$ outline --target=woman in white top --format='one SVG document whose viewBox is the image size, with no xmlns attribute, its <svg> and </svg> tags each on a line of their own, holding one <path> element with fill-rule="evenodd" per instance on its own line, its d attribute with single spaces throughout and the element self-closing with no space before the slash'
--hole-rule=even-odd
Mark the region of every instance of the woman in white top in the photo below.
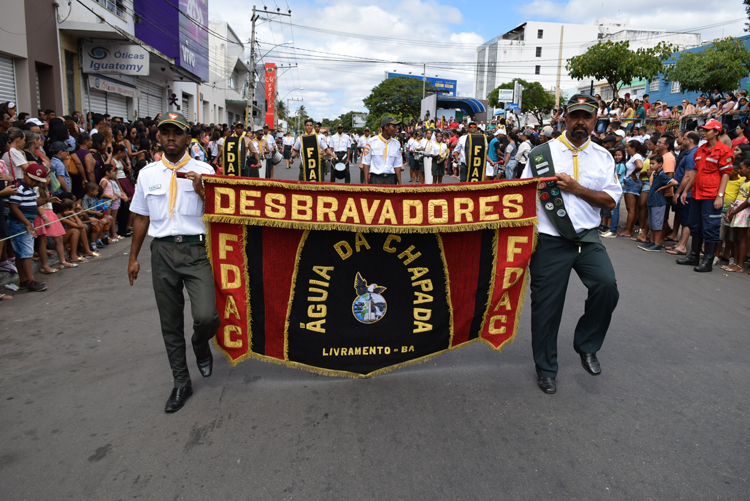
<svg viewBox="0 0 750 501">
<path fill-rule="evenodd" d="M 598 118 L 596 129 L 597 134 L 604 133 L 607 127 L 609 115 L 609 110 L 604 101 L 600 99 L 599 106 L 597 112 L 597 120 Z"/>
<path fill-rule="evenodd" d="M 214 129 L 211 136 L 208 146 L 209 154 L 211 155 L 211 159 L 210 164 L 215 167 L 219 164 L 219 158 L 220 152 L 219 143 L 221 136 L 219 130 Z"/>
<path fill-rule="evenodd" d="M 520 178 L 521 174 L 525 168 L 526 164 L 528 161 L 528 155 L 532 148 L 530 137 L 533 133 L 529 128 L 520 133 L 519 136 L 521 141 L 522 141 L 518 148 L 515 158 L 518 163 L 518 165 L 514 174 L 514 178 Z"/>
</svg>

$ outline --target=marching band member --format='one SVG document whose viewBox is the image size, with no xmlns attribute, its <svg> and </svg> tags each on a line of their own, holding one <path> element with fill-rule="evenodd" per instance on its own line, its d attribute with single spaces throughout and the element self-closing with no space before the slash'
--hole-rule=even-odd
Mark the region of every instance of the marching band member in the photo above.
<svg viewBox="0 0 750 501">
<path fill-rule="evenodd" d="M 308 118 L 304 121 L 305 134 L 316 134 L 320 151 L 321 159 L 326 154 L 332 155 L 333 153 L 329 147 L 326 139 L 323 135 L 317 134 L 316 129 L 319 130 L 320 124 L 314 125 L 313 120 Z M 299 155 L 302 148 L 301 138 L 298 136 L 296 139 L 292 149 L 292 161 Z M 299 180 L 304 181 L 304 167 L 301 161 L 300 168 Z"/>
<path fill-rule="evenodd" d="M 372 138 L 366 148 L 363 159 L 364 179 L 366 184 L 400 184 L 400 179 L 403 168 L 403 162 L 400 143 L 396 137 L 400 122 L 391 117 L 384 117 L 380 124 L 382 131 L 378 136 Z"/>
<path fill-rule="evenodd" d="M 282 142 L 283 146 L 283 156 L 286 161 L 288 170 L 291 166 L 292 160 L 291 154 L 293 145 L 295 141 L 293 137 L 291 136 L 291 132 L 287 132 L 284 137 Z"/>
<path fill-rule="evenodd" d="M 358 149 L 362 152 L 362 161 L 364 158 L 365 150 L 367 147 L 371 138 L 370 137 L 370 131 L 369 127 L 365 127 L 363 135 L 359 137 L 357 144 Z M 359 166 L 360 170 L 360 183 L 364 184 L 364 167 L 361 162 Z"/>
</svg>

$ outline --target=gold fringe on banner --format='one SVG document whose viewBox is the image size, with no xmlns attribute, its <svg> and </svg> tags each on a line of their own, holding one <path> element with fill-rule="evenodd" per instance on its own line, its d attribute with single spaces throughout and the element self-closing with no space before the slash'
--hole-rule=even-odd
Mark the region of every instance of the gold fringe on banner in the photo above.
<svg viewBox="0 0 750 501">
<path fill-rule="evenodd" d="M 241 216 L 223 215 L 204 215 L 204 221 L 218 223 L 232 223 L 237 224 L 303 230 L 319 230 L 361 232 L 366 233 L 370 232 L 393 233 L 437 233 L 475 231 L 486 229 L 491 229 L 529 226 L 538 224 L 538 217 L 507 220 L 503 220 L 452 225 L 406 226 L 380 225 L 367 225 L 332 223 L 315 223 L 303 221 L 293 221 L 269 219 L 261 219 Z"/>
<path fill-rule="evenodd" d="M 351 186 L 338 183 L 319 183 L 287 181 L 257 180 L 253 178 L 241 178 L 210 175 L 206 175 L 202 177 L 205 184 L 215 184 L 260 186 L 286 189 L 292 191 L 296 190 L 303 191 L 325 191 L 389 193 L 431 193 L 492 190 L 494 184 L 498 188 L 517 186 L 523 186 L 531 184 L 538 184 L 539 180 L 534 178 L 515 180 L 484 181 L 476 183 L 446 184 L 431 186 L 414 187 L 402 185 L 387 186 L 377 185 L 359 185 Z"/>
</svg>

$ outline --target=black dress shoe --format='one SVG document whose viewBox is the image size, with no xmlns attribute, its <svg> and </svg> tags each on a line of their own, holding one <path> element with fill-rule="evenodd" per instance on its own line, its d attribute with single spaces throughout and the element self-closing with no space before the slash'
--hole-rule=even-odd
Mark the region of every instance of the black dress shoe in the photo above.
<svg viewBox="0 0 750 501">
<path fill-rule="evenodd" d="M 552 394 L 556 393 L 556 385 L 555 378 L 538 377 L 538 385 L 540 389 L 544 392 L 548 394 Z"/>
<path fill-rule="evenodd" d="M 171 393 L 169 398 L 166 403 L 165 412 L 170 413 L 176 412 L 184 406 L 186 400 L 193 394 L 191 386 L 188 386 L 180 388 L 174 388 Z"/>
<path fill-rule="evenodd" d="M 200 359 L 196 359 L 198 367 L 200 372 L 203 377 L 207 377 L 211 376 L 212 372 L 213 364 L 213 358 L 211 350 L 209 348 L 207 357 Z"/>
<path fill-rule="evenodd" d="M 601 374 L 601 370 L 600 365 L 595 353 L 580 353 L 581 362 L 584 369 L 590 374 L 596 376 Z"/>
</svg>

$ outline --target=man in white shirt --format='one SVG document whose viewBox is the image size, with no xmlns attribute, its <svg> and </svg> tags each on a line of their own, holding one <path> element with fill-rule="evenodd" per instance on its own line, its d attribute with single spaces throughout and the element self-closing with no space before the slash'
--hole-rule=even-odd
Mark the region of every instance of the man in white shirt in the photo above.
<svg viewBox="0 0 750 501">
<path fill-rule="evenodd" d="M 391 117 L 383 117 L 380 125 L 382 133 L 372 138 L 365 150 L 362 163 L 363 163 L 365 184 L 383 184 L 387 185 L 400 184 L 401 173 L 403 169 L 403 160 L 400 143 L 396 137 L 400 122 Z"/>
<path fill-rule="evenodd" d="M 337 126 L 337 132 L 329 137 L 328 142 L 328 146 L 334 153 L 333 164 L 342 163 L 346 164 L 346 170 L 340 175 L 344 178 L 346 183 L 350 182 L 349 166 L 351 158 L 351 139 L 349 135 L 344 133 L 343 126 L 340 122 Z M 335 182 L 336 169 L 331 171 L 331 182 Z"/>
<path fill-rule="evenodd" d="M 311 118 L 304 121 L 305 134 L 316 134 L 321 160 L 327 154 L 332 155 L 332 150 L 328 147 L 328 143 L 325 137 L 321 134 L 317 134 L 315 131 L 315 127 Z M 292 161 L 298 156 L 299 156 L 302 149 L 301 137 L 299 135 L 296 139 L 292 149 Z M 299 181 L 304 181 L 304 167 L 300 161 L 300 168 Z"/>
<path fill-rule="evenodd" d="M 537 200 L 538 228 L 538 244 L 530 262 L 532 313 L 532 345 L 539 386 L 543 392 L 550 394 L 556 392 L 557 356 L 557 338 L 571 271 L 575 270 L 588 290 L 584 313 L 577 323 L 574 335 L 574 349 L 579 353 L 584 369 L 592 375 L 600 375 L 601 369 L 596 354 L 601 347 L 619 298 L 614 270 L 606 250 L 599 240 L 600 209 L 613 210 L 622 193 L 622 188 L 614 174 L 614 162 L 609 152 L 591 141 L 591 134 L 596 124 L 597 102 L 592 96 L 574 95 L 568 103 L 567 128 L 563 135 L 530 151 L 530 161 L 521 177 L 526 178 L 534 177 L 534 165 L 540 177 L 548 177 L 554 171 L 556 179 L 553 183 L 540 183 L 540 194 Z M 549 159 L 545 152 L 548 147 Z"/>
<path fill-rule="evenodd" d="M 454 150 L 454 156 L 456 156 L 458 160 L 460 168 L 460 182 L 466 182 L 468 175 L 468 169 L 466 163 L 466 143 L 469 134 L 476 134 L 478 131 L 476 122 L 472 121 L 469 124 L 468 132 L 462 134 L 459 139 Z"/>
<path fill-rule="evenodd" d="M 438 163 L 438 158 L 450 147 L 444 141 L 442 132 L 436 132 L 436 140 L 432 143 L 432 147 L 429 153 L 432 160 L 432 168 L 433 184 L 441 184 L 443 176 L 445 175 L 445 160 Z"/>
<path fill-rule="evenodd" d="M 212 374 L 213 358 L 209 343 L 219 327 L 220 321 L 215 302 L 214 282 L 211 266 L 206 254 L 203 215 L 205 192 L 201 180 L 202 174 L 213 174 L 214 170 L 209 164 L 192 159 L 187 153 L 189 124 L 183 115 L 169 112 L 159 126 L 158 139 L 164 150 L 163 160 L 147 165 L 140 172 L 130 209 L 135 215 L 128 270 L 131 287 L 138 276 L 140 268 L 137 258 L 147 233 L 154 238 L 151 244 L 151 274 L 162 332 L 174 381 L 174 388 L 165 406 L 165 412 L 177 412 L 192 394 L 191 380 L 187 365 L 183 326 L 184 312 L 183 288 L 187 289 L 190 300 L 193 325 L 192 345 L 199 370 L 205 378 Z"/>
<path fill-rule="evenodd" d="M 428 130 L 425 132 L 425 136 L 420 142 L 419 152 L 420 150 L 423 155 L 422 159 L 418 163 L 418 184 L 424 184 L 425 180 L 425 175 L 424 168 L 425 170 L 424 157 L 432 158 L 432 154 L 431 152 L 436 142 L 432 139 L 432 131 Z"/>
<path fill-rule="evenodd" d="M 357 146 L 361 153 L 363 159 L 367 147 L 371 138 L 370 135 L 371 132 L 369 127 L 366 127 L 362 136 L 359 137 L 358 141 Z M 364 176 L 364 167 L 361 162 L 359 166 L 360 170 L 360 183 L 363 184 L 365 183 Z"/>
</svg>

